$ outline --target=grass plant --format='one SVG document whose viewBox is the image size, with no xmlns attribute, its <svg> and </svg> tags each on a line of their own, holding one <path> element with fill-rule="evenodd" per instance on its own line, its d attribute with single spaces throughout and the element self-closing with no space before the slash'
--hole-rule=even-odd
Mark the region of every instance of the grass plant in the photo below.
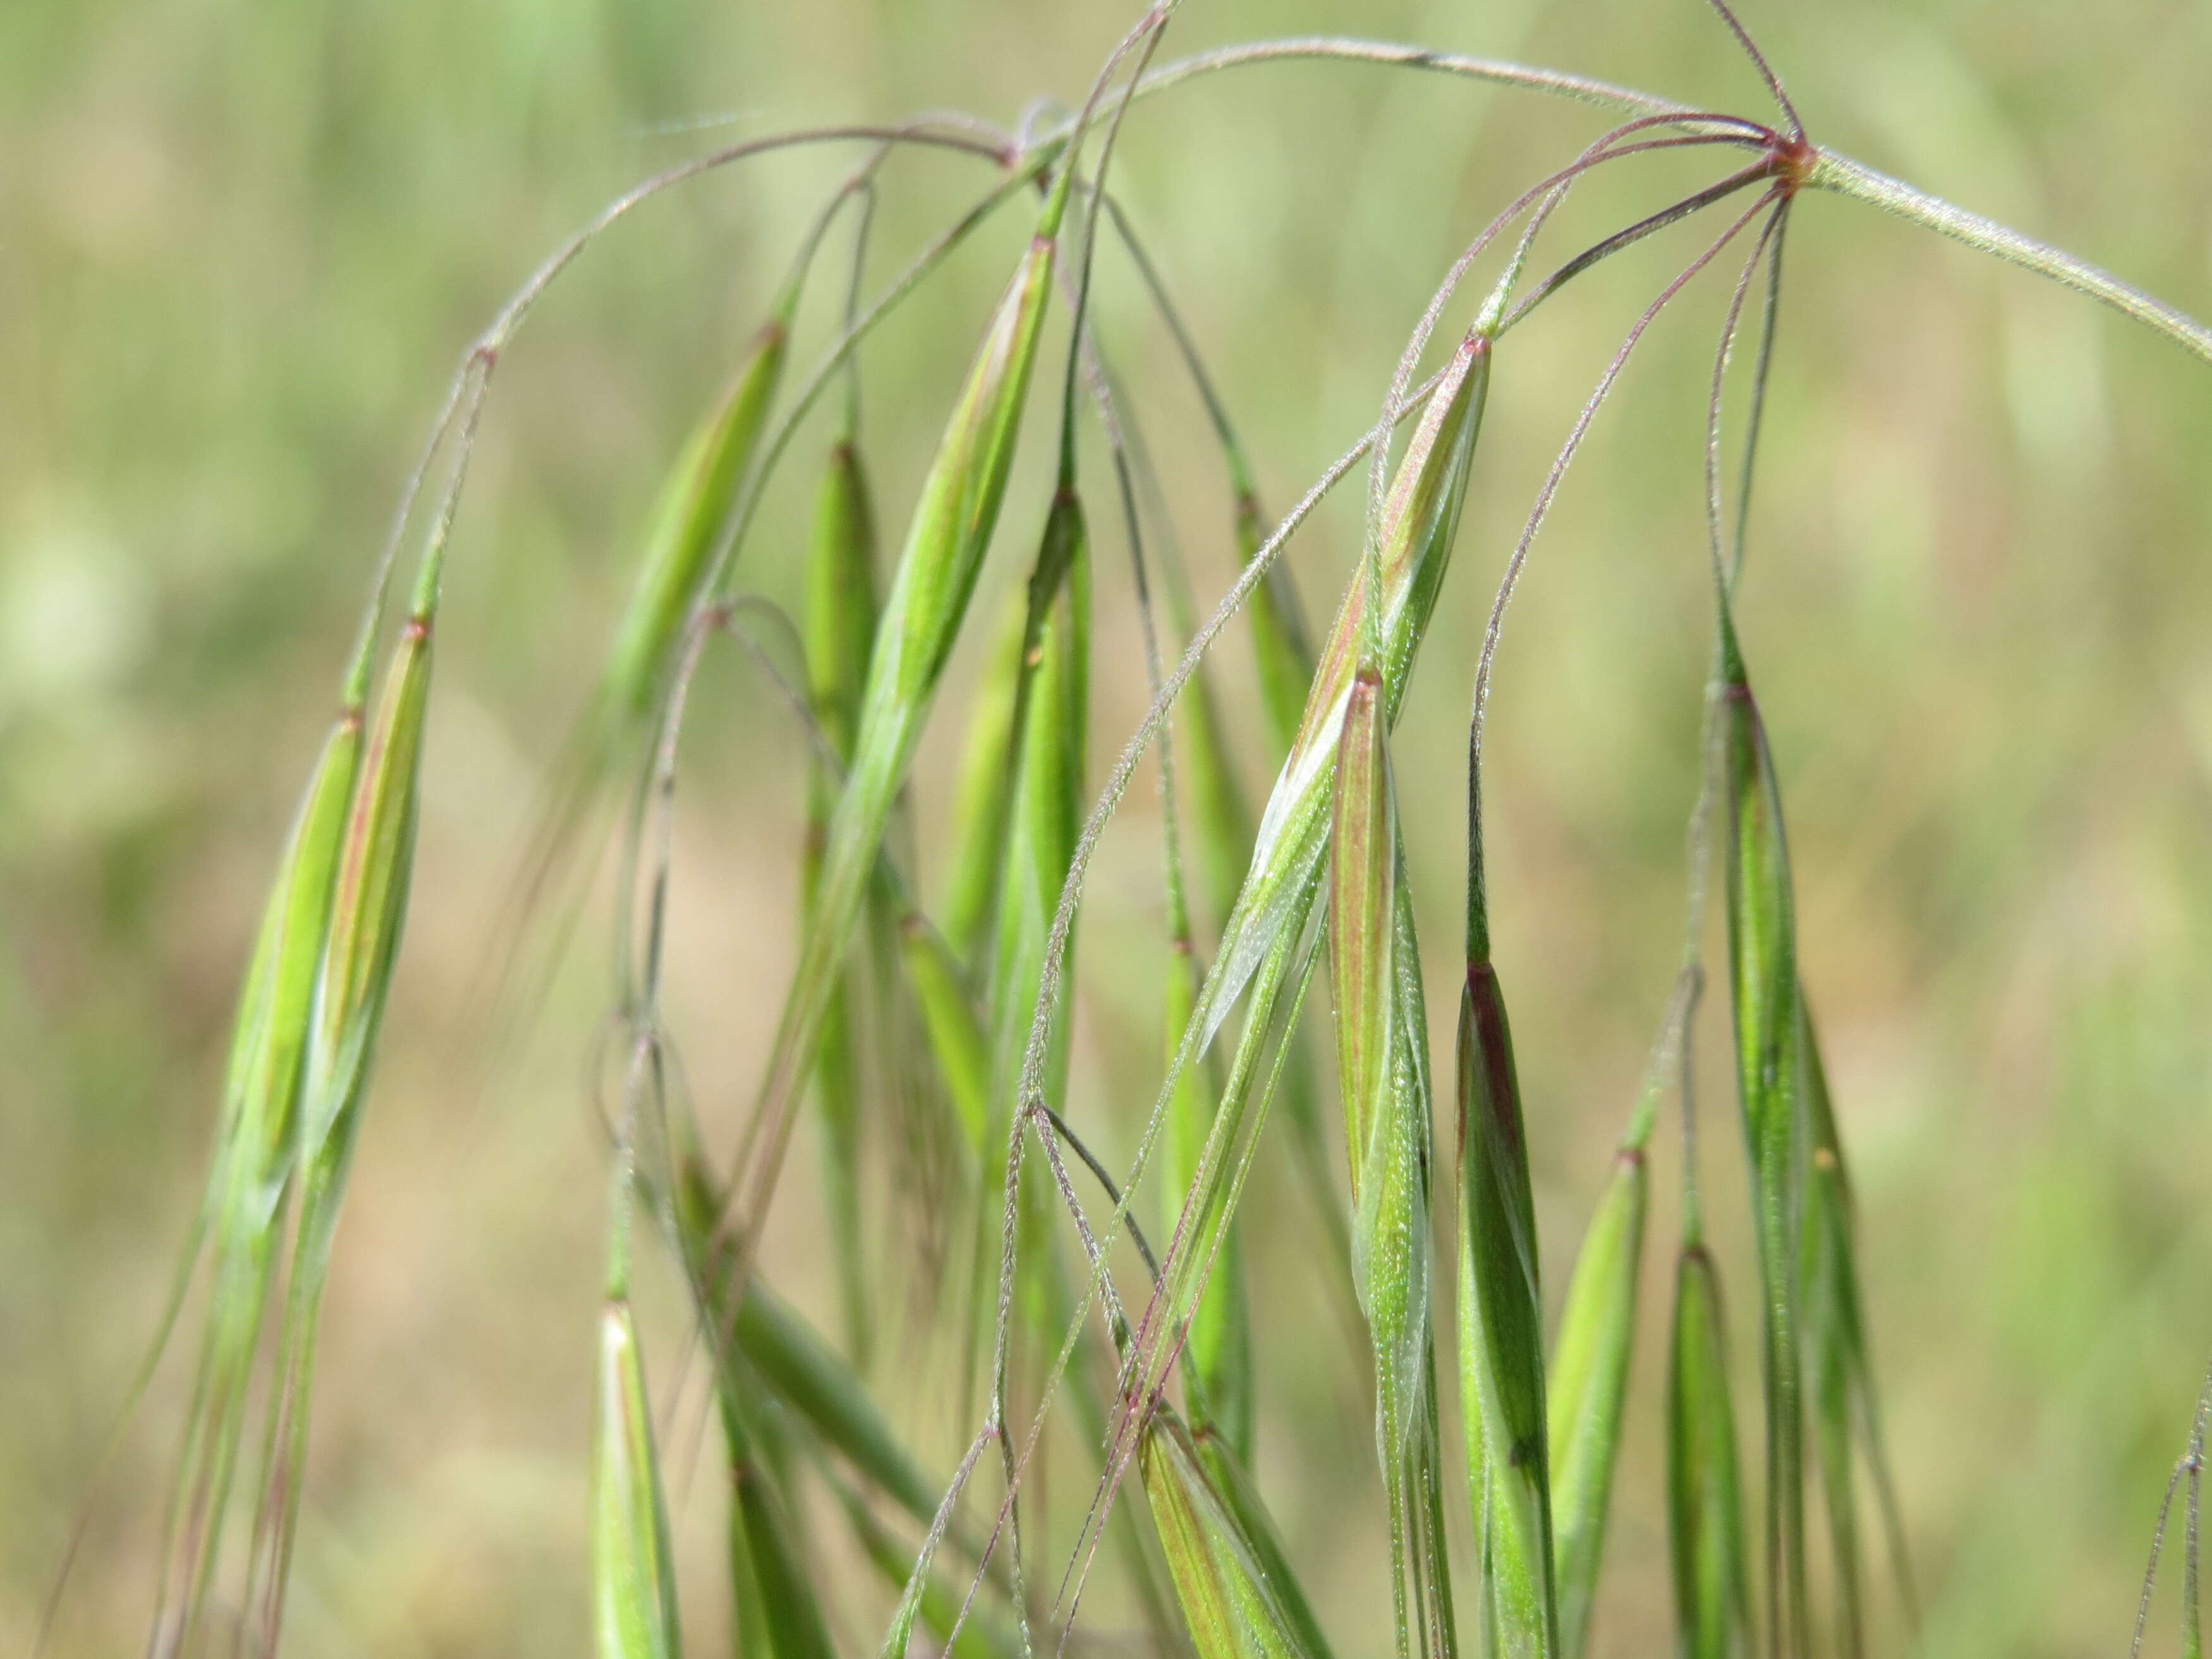
<svg viewBox="0 0 2212 1659">
<path fill-rule="evenodd" d="M 273 1654 L 295 1553 L 322 1300 L 407 917 L 444 564 L 478 417 L 517 331 L 547 289 L 637 204 L 720 167 L 800 144 L 859 146 L 864 158 L 820 208 L 749 352 L 675 459 L 518 888 L 556 949 L 612 842 L 619 1117 L 589 1458 L 590 1630 L 605 1659 L 702 1650 L 667 1501 L 679 1454 L 632 1308 L 633 1274 L 665 1269 L 693 1327 L 722 1454 L 735 1650 L 748 1659 L 1080 1651 L 1103 1606 L 1137 1650 L 1202 1659 L 1582 1659 L 1601 1625 L 1608 1519 L 1627 1424 L 1662 1414 L 1672 1637 L 1688 1659 L 1860 1659 L 1916 1601 L 1906 1519 L 1891 1473 L 1850 1173 L 1803 974 L 1820 944 L 1796 899 L 1784 806 L 1789 763 L 1752 692 L 1755 628 L 1738 608 L 1786 226 L 1827 196 L 1938 232 L 2100 301 L 2211 361 L 2212 330 L 2071 257 L 1819 145 L 1750 35 L 1721 0 L 1717 19 L 1760 79 L 1767 118 L 1677 102 L 1565 72 L 1346 39 L 1267 40 L 1163 61 L 1176 5 L 1151 7 L 1073 112 L 1015 132 L 965 115 L 748 141 L 672 167 L 612 203 L 534 275 L 465 356 L 367 612 L 266 902 L 239 1004 L 194 1249 L 205 1261 L 191 1398 L 179 1440 L 149 1652 L 210 1651 L 219 1607 L 237 1614 L 238 1650 Z M 1692 818 L 1682 977 L 1610 1175 L 1581 1240 L 1540 1237 L 1531 1144 L 1551 1133 L 1550 1102 L 1522 1096 L 1484 858 L 1484 722 L 1510 604 L 1569 468 L 1640 340 L 1731 249 L 1747 255 L 1721 326 L 1705 476 L 1714 585 L 1703 785 Z M 1410 336 L 1366 433 L 1271 530 L 1253 465 L 1139 217 L 1115 192 L 1115 138 L 1171 89 L 1297 58 L 1489 82 L 1569 100 L 1613 121 L 1467 241 Z M 1696 255 L 1637 313 L 1503 556 L 1473 686 L 1453 1109 L 1437 1124 L 1417 899 L 1399 784 L 1413 669 L 1442 606 L 1470 493 L 1500 488 L 1476 441 L 1516 331 L 1568 285 L 1644 239 L 1692 225 Z M 797 959 L 757 1087 L 738 1101 L 692 1101 L 660 1012 L 676 868 L 672 805 L 702 659 L 734 635 L 785 676 L 808 747 Z M 1238 1219 L 1280 1094 L 1319 1271 L 1349 1277 L 1387 1532 L 1360 1626 L 1328 1630 L 1261 1492 L 1271 1357 L 1334 1341 L 1269 1316 Z M 895 558 L 878 570 L 875 500 L 862 460 L 861 349 L 895 336 L 902 304 L 981 224 L 1033 198 L 1034 230 L 949 398 Z M 1164 1051 L 1150 1110 L 1094 1121 L 1080 1110 L 1072 955 L 1108 824 L 1149 757 L 1162 797 L 1159 896 L 1146 953 Z M 1758 1480 L 1740 1446 L 1719 1232 L 1707 1232 L 1690 1083 L 1717 862 L 1752 1260 L 1728 1265 L 1755 1287 Z M 1219 443 L 1233 583 L 1203 619 L 1144 437 L 1150 389 L 1093 287 L 1131 267 Z M 878 176 L 888 157 L 928 146 L 989 167 L 993 183 L 871 301 L 861 302 Z M 835 1290 L 833 1340 L 773 1284 L 762 1251 L 809 1096 Z M 1323 496 L 1364 475 L 1366 501 L 1335 620 L 1316 651 L 1282 554 Z M 1663 1377 L 1636 1365 L 1652 1193 L 1678 1067 L 1681 1194 Z M 770 481 L 822 455 L 795 623 L 752 590 Z M 1583 246 L 1554 246 L 1571 191 L 1598 173 L 1656 177 L 1668 157 L 1706 179 Z M 947 814 L 921 788 L 926 731 L 957 650 L 982 663 Z M 790 373 L 803 301 L 848 213 L 857 226 L 834 343 L 803 377 Z M 1094 664 L 1133 640 L 1149 701 L 1101 785 Z M 1748 297 L 1766 279 L 1730 530 L 1722 439 L 1726 371 Z M 2174 1480 L 2186 1487 L 2182 1652 L 2200 1654 L 2197 1550 L 2205 1411 Z M 960 1455 L 918 1443 L 902 1410 L 941 1361 Z M 905 1248 L 874 1195 L 912 1195 L 952 1264 Z M 407 531 L 427 518 L 411 599 L 387 643 L 385 598 Z M 1056 453 L 1031 447 L 1036 375 L 1059 374 Z M 997 618 L 973 602 L 993 558 L 1012 562 Z M 940 1328 L 919 1363 L 896 1340 L 902 1316 Z M 1327 1025 L 1334 1099 L 1301 1027 Z M 1574 1263 L 1547 1320 L 1543 1258 Z M 1251 672 L 1210 653 L 1243 629 Z M 1454 1347 L 1459 1387 L 1440 1389 L 1437 1348 Z"/>
</svg>

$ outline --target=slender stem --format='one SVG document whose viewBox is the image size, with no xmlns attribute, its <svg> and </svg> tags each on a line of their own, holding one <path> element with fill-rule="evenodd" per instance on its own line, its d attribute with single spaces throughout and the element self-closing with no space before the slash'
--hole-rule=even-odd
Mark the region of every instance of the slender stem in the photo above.
<svg viewBox="0 0 2212 1659">
<path fill-rule="evenodd" d="M 1222 449 L 1231 489 L 1240 500 L 1254 494 L 1253 476 L 1248 458 L 1218 389 L 1188 328 L 1160 272 L 1118 201 L 1109 193 L 1105 198 L 1106 210 L 1135 268 L 1191 377 Z"/>
<path fill-rule="evenodd" d="M 1122 48 L 1137 52 L 1133 72 L 1106 125 L 1085 225 L 1079 274 L 1071 301 L 1071 342 L 1063 388 L 1059 482 L 1063 488 L 1073 488 L 1076 474 L 1074 428 L 1077 392 L 1100 220 L 1113 150 L 1146 69 L 1162 37 L 1172 4 L 1158 9 Z M 1072 181 L 1079 166 L 1079 154 L 1071 148 L 1066 159 L 1064 179 Z M 1119 52 L 1102 76 L 1111 71 Z"/>
<path fill-rule="evenodd" d="M 708 596 L 726 596 L 730 588 L 732 568 L 759 507 L 768 482 L 800 423 L 845 360 L 865 337 L 993 212 L 1042 174 L 1055 152 L 1047 148 L 1029 151 L 1022 161 L 908 264 L 828 349 L 763 440 L 761 458 L 750 471 L 749 488 L 721 533 L 709 562 L 709 574 L 702 591 Z"/>
<path fill-rule="evenodd" d="M 1739 477 L 1733 551 L 1730 566 L 1730 583 L 1740 574 L 1746 551 L 1758 450 L 1778 325 L 1782 264 L 1790 205 L 1786 201 L 1777 212 L 1767 251 L 1767 273 L 1757 354 L 1751 387 Z"/>
<path fill-rule="evenodd" d="M 847 336 L 854 333 L 861 307 L 861 290 L 877 202 L 876 188 L 872 179 L 860 184 L 856 193 L 860 203 L 859 222 L 855 230 L 842 326 Z M 860 421 L 860 357 L 856 351 L 848 354 L 844 363 L 845 398 L 839 437 L 848 446 L 857 442 Z"/>
<path fill-rule="evenodd" d="M 1561 189 L 1590 169 L 1638 152 L 1638 146 L 1620 142 L 1637 132 L 1664 122 L 1663 117 L 1645 117 L 1620 125 L 1590 144 L 1570 165 L 1530 187 L 1504 209 L 1467 246 L 1436 289 L 1402 353 L 1376 426 L 1372 430 L 1365 541 L 1366 580 L 1370 599 L 1380 592 L 1379 540 L 1386 489 L 1389 428 L 1401 414 L 1407 385 L 1445 307 L 1474 263 L 1507 225 L 1540 203 L 1540 218 L 1557 205 Z M 1525 243 L 1474 323 L 1474 331 L 1494 337 L 1510 286 L 1516 280 L 1527 250 Z M 1713 117 L 1723 140 L 1741 129 L 1763 134 L 1766 130 L 1726 117 Z M 1377 626 L 1378 606 L 1370 601 L 1363 620 L 1369 631 Z"/>
<path fill-rule="evenodd" d="M 1484 635 L 1476 671 L 1468 744 L 1471 794 L 1480 770 L 1485 721 L 1492 670 L 1504 618 L 1533 543 L 1546 518 L 1561 482 L 1595 416 L 1638 343 L 1657 314 L 1758 216 L 1778 198 L 1770 191 L 1738 217 L 1645 308 L 1600 378 L 1546 478 L 1506 568 Z"/>
<path fill-rule="evenodd" d="M 2212 328 L 2072 254 L 1936 198 L 1832 149 L 1815 149 L 1801 183 L 1865 203 L 2096 298 L 2152 328 L 2207 361 L 2212 361 Z M 1137 90 L 1142 97 L 1208 73 L 1253 64 L 1304 59 L 1350 61 L 1425 70 L 1534 91 L 1633 114 L 1674 116 L 1686 127 L 1719 125 L 1674 100 L 1634 88 L 1550 70 L 1357 38 L 1315 36 L 1249 42 L 1172 61 L 1145 76 Z"/>
<path fill-rule="evenodd" d="M 1865 203 L 2098 300 L 2145 325 L 2207 361 L 2212 362 L 2212 328 L 2077 257 L 1929 194 L 1832 150 L 1821 149 L 1804 181 L 1806 185 Z"/>
<path fill-rule="evenodd" d="M 1692 959 L 1679 972 L 1676 1005 L 1670 1012 L 1679 1095 L 1682 1156 L 1681 1244 L 1685 1249 L 1698 1247 L 1703 1241 L 1698 1158 L 1698 1127 L 1695 1082 L 1694 1027 L 1705 987 L 1705 972 L 1701 963 Z M 1662 1032 L 1662 1048 L 1670 1037 Z"/>
<path fill-rule="evenodd" d="M 1039 1103 L 1039 1109 L 1054 1133 L 1073 1150 L 1101 1187 L 1109 1202 L 1120 1209 L 1125 1206 L 1121 1190 L 1108 1168 L 1060 1115 L 1048 1104 Z M 1133 1243 L 1144 1261 L 1156 1285 L 1160 1278 L 1159 1261 L 1133 1214 L 1125 1218 Z"/>
<path fill-rule="evenodd" d="M 1595 79 L 1505 61 L 1437 52 L 1414 46 L 1345 37 L 1312 36 L 1242 43 L 1171 61 L 1146 76 L 1139 87 L 1139 95 L 1147 95 L 1212 71 L 1259 63 L 1302 59 L 1346 60 L 1421 70 L 1548 93 L 1582 103 L 1638 115 L 1688 113 L 1686 108 L 1667 98 Z"/>
<path fill-rule="evenodd" d="M 1594 245 L 1565 263 L 1519 301 L 1498 325 L 1497 334 L 1502 336 L 1534 308 L 1575 277 L 1611 255 L 1772 174 L 1771 162 L 1763 160 L 1683 198 Z"/>
<path fill-rule="evenodd" d="M 1765 83 L 1786 119 L 1792 137 L 1802 140 L 1804 126 L 1778 74 L 1726 0 L 1709 0 L 1710 4 L 1732 34 Z"/>
</svg>

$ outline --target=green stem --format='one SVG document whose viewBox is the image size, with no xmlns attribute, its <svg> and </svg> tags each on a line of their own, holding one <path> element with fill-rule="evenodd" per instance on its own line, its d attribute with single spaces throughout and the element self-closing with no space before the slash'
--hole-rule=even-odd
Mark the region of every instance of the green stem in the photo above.
<svg viewBox="0 0 2212 1659">
<path fill-rule="evenodd" d="M 2147 325 L 2209 362 L 2212 362 L 2212 328 L 2069 253 L 1930 195 L 1832 150 L 1820 149 L 1805 184 L 1869 204 L 2096 299 Z"/>
<path fill-rule="evenodd" d="M 1414 46 L 1342 37 L 1316 36 L 1246 42 L 1174 60 L 1145 76 L 1137 94 L 1145 96 L 1212 71 L 1256 63 L 1302 59 L 1346 60 L 1421 70 L 1550 93 L 1572 100 L 1638 115 L 1688 111 L 1671 100 L 1602 81 L 1510 62 L 1433 51 Z"/>
</svg>

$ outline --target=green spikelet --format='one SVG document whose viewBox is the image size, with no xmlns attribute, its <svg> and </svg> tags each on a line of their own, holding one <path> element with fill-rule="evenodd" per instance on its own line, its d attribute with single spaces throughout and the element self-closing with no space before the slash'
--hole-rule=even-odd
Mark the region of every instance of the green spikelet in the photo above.
<svg viewBox="0 0 2212 1659">
<path fill-rule="evenodd" d="M 1569 1659 L 1583 1651 L 1600 1573 L 1610 1491 L 1620 1446 L 1634 1341 L 1648 1176 L 1644 1150 L 1631 1145 L 1616 1155 L 1613 1174 L 1586 1231 L 1561 1316 L 1548 1384 L 1548 1423 L 1561 1651 Z"/>
<path fill-rule="evenodd" d="M 1721 1292 L 1717 1270 L 1701 1243 L 1686 1242 L 1678 1261 L 1668 1396 L 1667 1447 L 1668 1516 L 1679 1659 L 1743 1659 L 1752 1652 L 1749 1594 L 1746 1572 L 1743 1506 Z"/>
</svg>

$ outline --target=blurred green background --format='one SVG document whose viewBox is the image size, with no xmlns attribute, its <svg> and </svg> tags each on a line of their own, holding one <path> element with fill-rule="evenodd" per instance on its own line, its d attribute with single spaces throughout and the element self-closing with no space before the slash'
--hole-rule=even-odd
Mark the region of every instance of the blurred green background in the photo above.
<svg viewBox="0 0 2212 1659">
<path fill-rule="evenodd" d="M 100 1445 L 160 1305 L 201 1173 L 240 966 L 398 486 L 465 341 L 542 255 L 606 195 L 729 135 L 963 106 L 1012 124 L 1035 96 L 1074 100 L 1133 8 L 953 0 L 15 0 L 0 9 L 0 1644 L 26 1648 Z M 1875 1347 L 1917 1565 L 1930 1650 L 1950 1656 L 2113 1651 L 2125 1639 L 2158 1494 L 2179 1449 L 2212 1338 L 2212 371 L 2085 302 L 1868 211 L 1809 198 L 1792 222 L 1782 343 L 1741 623 L 1784 776 L 1808 972 L 1858 1182 Z M 426 775 L 422 852 L 397 996 L 329 1299 L 291 1650 L 386 1656 L 581 1651 L 586 1405 L 604 1215 L 586 1076 L 603 988 L 580 970 L 522 1052 L 493 1052 L 483 999 L 497 902 L 620 599 L 635 532 L 681 435 L 743 346 L 820 192 L 838 175 L 827 154 L 796 155 L 720 174 L 640 212 L 556 289 L 501 371 L 458 532 Z M 1507 635 L 1492 710 L 1497 956 L 1512 996 L 1555 1297 L 1657 1028 L 1680 927 L 1682 830 L 1710 627 L 1701 517 L 1704 391 L 1726 275 L 1669 312 L 1622 380 L 1539 544 Z M 1598 130 L 1587 112 L 1372 68 L 1269 66 L 1202 82 L 1140 108 L 1121 152 L 1121 185 L 1223 381 L 1279 508 L 1370 419 L 1409 325 L 1443 266 L 1489 214 Z M 2201 315 L 2212 311 L 2212 3 L 1946 0 L 1915 6 L 1753 4 L 1815 137 L 2075 250 Z M 1677 233 L 1568 289 L 1503 351 L 1457 562 L 1396 745 L 1433 953 L 1431 1011 L 1448 1022 L 1473 646 L 1504 556 L 1553 452 L 1634 313 L 1696 245 Z M 671 1013 L 702 1109 L 726 1138 L 750 1095 L 787 962 L 802 747 L 758 676 L 717 669 L 698 712 L 679 842 Z M 1363 1365 L 1317 1279 L 1309 1213 L 1278 1171 L 1254 1195 L 1263 1375 L 1261 1478 L 1347 1655 L 1387 1649 Z M 1350 30 L 1521 57 L 1760 114 L 1759 88 L 1697 0 L 1189 0 L 1169 53 L 1255 34 Z M 1073 1111 L 1118 1155 L 1151 1090 L 1161 916 L 1156 798 L 1140 781 L 1085 912 Z M 1010 214 L 915 300 L 865 365 L 868 442 L 888 534 L 901 522 L 954 379 L 1024 233 Z M 180 1406 L 173 1355 L 101 1492 L 57 1650 L 109 1654 L 142 1643 Z M 1667 1641 L 1656 1392 L 1672 1204 L 1655 1213 L 1635 1404 L 1596 1642 L 1604 1655 Z M 1109 345 L 1134 380 L 1201 596 L 1227 581 L 1227 503 L 1193 402 L 1126 269 L 1103 265 Z M 1143 707 L 1126 561 L 1097 477 L 1094 786 Z M 874 269 L 884 275 L 985 181 L 975 163 L 924 156 L 896 163 Z M 802 1146 L 769 1260 L 771 1274 L 818 1310 L 830 1283 L 811 1216 L 818 1188 Z M 722 1620 L 714 1480 L 675 1476 L 699 1651 Z M 1592 184 L 1557 234 L 1569 250 L 1700 181 L 1687 163 Z M 764 591 L 787 599 L 814 451 L 804 440 L 749 558 Z M 1317 623 L 1345 573 L 1357 511 L 1341 503 L 1290 555 Z M 1710 1008 L 1706 1176 L 1724 1200 L 1741 1191 L 1733 1108 Z M 1003 586 L 1036 523 L 1038 443 L 986 581 Z M 942 774 L 973 672 L 963 653 L 924 751 L 926 779 Z M 1752 1305 L 1740 1227 L 1726 1234 L 1741 1359 Z M 680 1354 L 665 1287 L 653 1312 L 672 1380 Z M 1257 732 L 1233 648 L 1224 659 L 1247 733 Z"/>
</svg>

